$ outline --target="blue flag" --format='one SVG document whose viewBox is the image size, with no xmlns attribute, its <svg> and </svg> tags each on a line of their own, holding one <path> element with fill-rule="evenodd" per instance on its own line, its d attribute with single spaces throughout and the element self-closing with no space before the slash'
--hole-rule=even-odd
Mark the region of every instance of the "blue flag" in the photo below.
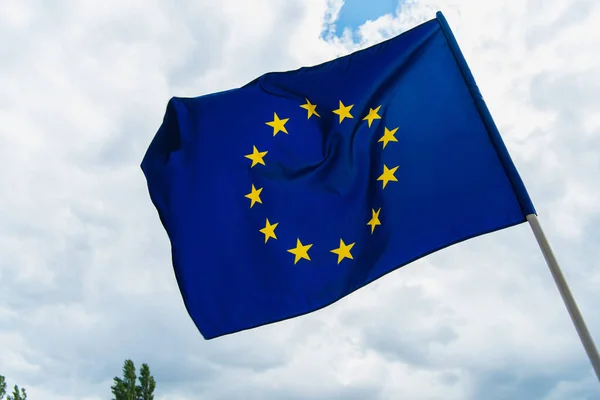
<svg viewBox="0 0 600 400">
<path fill-rule="evenodd" d="M 175 274 L 186 308 L 204 338 L 209 339 L 309 313 L 326 306 L 394 270 L 432 252 L 470 238 L 524 222 L 525 216 L 536 211 L 501 139 L 458 46 L 441 12 L 437 17 L 385 42 L 326 63 L 287 72 L 268 73 L 237 89 L 193 98 L 171 98 L 164 119 L 142 162 L 151 198 L 170 240 Z"/>
</svg>

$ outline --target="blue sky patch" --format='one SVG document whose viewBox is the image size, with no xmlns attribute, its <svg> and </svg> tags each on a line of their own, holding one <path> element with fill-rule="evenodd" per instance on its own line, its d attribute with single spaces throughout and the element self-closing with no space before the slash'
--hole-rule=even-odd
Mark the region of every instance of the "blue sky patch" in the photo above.
<svg viewBox="0 0 600 400">
<path fill-rule="evenodd" d="M 399 4 L 399 0 L 345 0 L 344 4 L 340 12 L 339 17 L 336 23 L 335 35 L 341 35 L 345 28 L 349 28 L 354 31 L 368 20 L 374 20 L 383 15 L 387 14 L 394 13 Z"/>
</svg>

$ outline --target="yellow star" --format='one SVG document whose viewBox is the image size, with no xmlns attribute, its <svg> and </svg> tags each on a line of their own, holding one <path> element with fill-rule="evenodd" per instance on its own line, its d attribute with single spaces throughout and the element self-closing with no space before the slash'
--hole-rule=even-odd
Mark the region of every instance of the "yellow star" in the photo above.
<svg viewBox="0 0 600 400">
<path fill-rule="evenodd" d="M 285 125 L 289 119 L 290 118 L 280 119 L 276 113 L 274 113 L 274 120 L 269 122 L 265 123 L 273 128 L 273 136 L 277 136 L 275 135 L 280 131 L 284 132 L 284 133 L 288 134 L 287 129 L 286 131 Z"/>
<path fill-rule="evenodd" d="M 300 105 L 300 107 L 307 110 L 308 111 L 308 115 L 307 119 L 309 119 L 312 115 L 316 115 L 317 117 L 321 117 L 320 116 L 316 111 L 316 105 L 310 103 L 310 102 L 306 97 L 306 104 Z"/>
<path fill-rule="evenodd" d="M 378 115 L 378 112 L 381 107 L 381 105 L 374 109 L 370 108 L 369 114 L 364 118 L 362 119 L 368 121 L 368 125 L 370 128 L 373 121 L 373 120 L 377 119 L 381 119 L 381 116 Z"/>
<path fill-rule="evenodd" d="M 252 188 L 251 193 L 250 193 L 244 196 L 252 201 L 251 202 L 250 208 L 252 208 L 255 203 L 257 202 L 262 204 L 262 200 L 260 198 L 260 193 L 262 192 L 263 188 L 256 189 L 254 185 L 252 183 Z"/>
<path fill-rule="evenodd" d="M 332 112 L 339 115 L 339 123 L 341 123 L 344 119 L 345 118 L 353 118 L 353 117 L 350 113 L 350 111 L 353 106 L 353 105 L 348 106 L 344 106 L 344 105 L 340 99 L 339 104 L 339 108 L 335 110 Z"/>
<path fill-rule="evenodd" d="M 391 181 L 398 181 L 394 174 L 399 166 L 393 167 L 395 168 L 389 169 L 385 164 L 383 174 L 376 180 L 381 181 L 383 181 L 383 188 L 385 188 L 388 182 Z"/>
<path fill-rule="evenodd" d="M 276 235 L 275 235 L 274 231 L 278 224 L 279 223 L 271 224 L 270 223 L 267 217 L 266 221 L 266 225 L 263 229 L 258 230 L 265 235 L 265 243 L 267 243 L 268 239 L 271 238 L 277 239 Z"/>
<path fill-rule="evenodd" d="M 367 225 L 371 226 L 371 232 L 373 235 L 374 230 L 376 226 L 381 225 L 381 223 L 379 219 L 379 216 L 381 209 L 380 207 L 376 212 L 373 208 L 372 211 L 372 217 L 370 221 L 369 221 Z"/>
<path fill-rule="evenodd" d="M 388 142 L 392 141 L 394 142 L 398 142 L 398 141 L 394 135 L 398 129 L 399 128 L 396 128 L 390 131 L 386 126 L 384 133 L 384 135 L 380 138 L 378 142 L 383 142 L 383 148 L 385 148 L 388 143 Z"/>
<path fill-rule="evenodd" d="M 294 264 L 295 264 L 302 258 L 306 259 L 310 261 L 310 257 L 308 255 L 308 251 L 312 246 L 312 244 L 304 245 L 303 246 L 300 240 L 301 239 L 297 239 L 297 244 L 295 248 L 287 250 L 289 252 L 295 255 L 295 259 Z"/>
<path fill-rule="evenodd" d="M 253 146 L 253 153 L 248 155 L 245 155 L 245 157 L 253 161 L 251 167 L 253 167 L 259 163 L 263 165 L 265 165 L 263 158 L 268 152 L 267 151 L 261 152 L 257 150 L 256 146 Z"/>
<path fill-rule="evenodd" d="M 347 246 L 341 238 L 340 241 L 340 247 L 336 249 L 331 250 L 331 252 L 338 255 L 338 264 L 345 258 L 353 259 L 353 257 L 350 251 L 354 245 L 356 243 L 352 243 L 348 245 Z"/>
</svg>

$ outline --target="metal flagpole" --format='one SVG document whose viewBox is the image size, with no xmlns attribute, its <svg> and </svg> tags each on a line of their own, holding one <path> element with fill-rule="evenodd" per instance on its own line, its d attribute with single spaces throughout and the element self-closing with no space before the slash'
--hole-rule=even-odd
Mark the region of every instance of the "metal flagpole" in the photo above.
<svg viewBox="0 0 600 400">
<path fill-rule="evenodd" d="M 582 343 L 586 351 L 598 379 L 600 382 L 600 356 L 581 314 L 564 277 L 557 261 L 547 240 L 536 215 L 531 214 L 526 216 L 531 227 L 553 277 Z"/>
</svg>

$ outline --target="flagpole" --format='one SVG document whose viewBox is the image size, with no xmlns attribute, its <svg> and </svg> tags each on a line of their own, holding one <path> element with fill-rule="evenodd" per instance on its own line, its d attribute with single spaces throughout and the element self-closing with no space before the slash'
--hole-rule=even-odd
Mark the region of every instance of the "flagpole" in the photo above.
<svg viewBox="0 0 600 400">
<path fill-rule="evenodd" d="M 600 382 L 600 356 L 583 318 L 573 297 L 556 259 L 539 222 L 536 214 L 529 214 L 526 217 L 531 227 L 559 291 L 565 304 L 569 314 L 574 324 L 578 334 L 592 365 L 598 379 Z"/>
</svg>

